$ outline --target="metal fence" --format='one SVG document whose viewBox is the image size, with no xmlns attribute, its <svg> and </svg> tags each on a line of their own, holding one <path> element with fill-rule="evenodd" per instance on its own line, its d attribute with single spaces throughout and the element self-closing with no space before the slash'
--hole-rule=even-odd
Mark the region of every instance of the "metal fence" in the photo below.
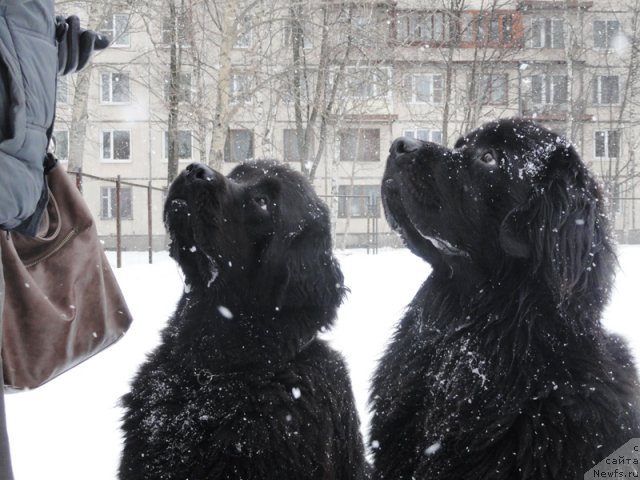
<svg viewBox="0 0 640 480">
<path fill-rule="evenodd" d="M 99 222 L 99 234 L 107 249 L 114 249 L 116 253 L 116 265 L 119 269 L 122 265 L 122 251 L 127 250 L 146 250 L 148 254 L 148 262 L 153 263 L 154 252 L 166 248 L 166 238 L 162 218 L 162 211 L 167 188 L 152 185 L 162 184 L 167 181 L 161 178 L 151 179 L 141 179 L 142 183 L 129 179 L 123 180 L 120 176 L 112 177 L 102 177 L 78 171 L 67 173 L 75 178 L 76 185 L 86 198 Z M 381 246 L 398 246 L 402 243 L 388 229 L 380 230 L 380 222 L 382 214 L 379 196 L 353 195 L 320 195 L 333 210 L 334 244 L 339 247 L 350 248 L 364 248 L 368 254 L 376 254 Z M 623 244 L 640 244 L 640 198 L 627 198 L 609 199 L 616 206 L 612 221 L 617 241 Z M 103 199 L 99 189 L 105 185 L 111 186 L 113 195 L 112 216 L 107 219 L 96 211 L 95 204 L 90 198 L 99 199 L 102 207 Z M 129 226 L 123 229 L 123 220 L 130 221 L 130 217 L 123 218 L 122 198 L 124 188 L 132 189 L 128 195 L 138 197 L 133 207 L 136 211 L 135 227 Z M 90 186 L 93 191 L 88 194 L 84 191 L 86 186 Z M 144 201 L 140 201 L 139 192 L 145 196 Z M 99 187 L 91 183 L 100 183 Z"/>
<path fill-rule="evenodd" d="M 94 180 L 109 184 L 115 185 L 115 233 L 116 265 L 119 269 L 122 265 L 123 238 L 122 223 L 123 218 L 122 197 L 122 190 L 123 186 L 140 189 L 146 191 L 146 214 L 147 218 L 146 227 L 148 262 L 153 263 L 153 228 L 155 216 L 154 211 L 153 192 L 160 192 L 163 200 L 166 193 L 166 188 L 156 187 L 152 186 L 152 182 L 149 180 L 147 185 L 145 185 L 121 179 L 120 175 L 113 177 L 101 177 L 80 171 L 67 171 L 68 174 L 74 176 L 76 185 L 80 192 L 84 194 L 84 184 L 87 179 Z"/>
<path fill-rule="evenodd" d="M 167 188 L 152 185 L 162 184 L 166 179 L 142 179 L 140 183 L 130 179 L 122 179 L 119 175 L 114 177 L 97 176 L 81 171 L 66 172 L 73 177 L 78 188 L 85 198 L 96 218 L 100 238 L 107 249 L 115 249 L 117 269 L 122 266 L 122 252 L 128 250 L 146 250 L 148 254 L 148 262 L 153 263 L 154 250 L 162 250 L 166 245 L 165 231 L 162 221 L 162 211 Z M 347 247 L 366 248 L 367 254 L 377 254 L 380 246 L 380 238 L 379 221 L 381 217 L 379 198 L 360 195 L 321 196 L 327 203 L 330 209 L 335 209 L 334 222 L 334 238 L 336 245 L 343 244 Z M 108 199 L 113 202 L 110 206 L 111 215 L 104 217 L 105 194 L 101 191 L 106 185 L 112 190 Z M 140 192 L 145 197 L 143 202 L 140 198 Z M 345 237 L 350 241 L 342 242 Z"/>
</svg>

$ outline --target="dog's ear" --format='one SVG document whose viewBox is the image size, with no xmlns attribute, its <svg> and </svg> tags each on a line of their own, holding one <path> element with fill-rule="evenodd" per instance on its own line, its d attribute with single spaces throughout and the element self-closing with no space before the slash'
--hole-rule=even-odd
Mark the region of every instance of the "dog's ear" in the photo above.
<svg viewBox="0 0 640 480">
<path fill-rule="evenodd" d="M 334 311 L 341 303 L 345 294 L 344 277 L 337 261 L 333 255 L 328 211 L 324 207 L 310 213 L 300 222 L 294 225 L 282 226 L 271 241 L 263 256 L 263 270 L 270 278 L 266 284 L 271 283 L 269 296 L 276 301 L 275 309 L 320 310 L 324 312 Z"/>
<path fill-rule="evenodd" d="M 572 145 L 560 145 L 549 154 L 544 167 L 533 180 L 534 186 L 525 204 L 510 212 L 501 224 L 500 243 L 504 250 L 512 256 L 526 259 L 536 273 L 541 273 L 554 294 L 558 305 L 563 305 L 577 295 L 600 292 L 604 296 L 599 300 L 603 302 L 610 286 L 615 258 L 610 239 L 609 225 L 605 216 L 602 195 L 596 182 L 583 164 Z"/>
<path fill-rule="evenodd" d="M 313 224 L 308 226 L 293 238 L 287 249 L 286 258 L 286 280 L 282 292 L 282 302 L 284 307 L 291 307 L 298 308 L 306 306 L 325 308 L 337 308 L 342 301 L 345 291 L 343 275 L 338 263 L 333 254 L 330 234 Z"/>
<path fill-rule="evenodd" d="M 518 258 L 528 258 L 531 254 L 531 250 L 525 229 L 522 219 L 522 207 L 518 207 L 507 214 L 501 224 L 499 234 L 499 240 L 501 248 L 509 255 Z"/>
</svg>

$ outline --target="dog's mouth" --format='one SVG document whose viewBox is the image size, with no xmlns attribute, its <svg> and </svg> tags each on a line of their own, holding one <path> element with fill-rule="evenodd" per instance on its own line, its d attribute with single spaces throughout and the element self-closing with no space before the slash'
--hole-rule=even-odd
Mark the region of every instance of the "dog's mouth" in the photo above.
<svg viewBox="0 0 640 480">
<path fill-rule="evenodd" d="M 467 252 L 443 238 L 432 223 L 441 216 L 442 208 L 442 200 L 438 193 L 435 179 L 432 173 L 416 164 L 417 159 L 415 150 L 398 155 L 392 151 L 388 159 L 385 174 L 382 185 L 382 198 L 386 219 L 393 230 L 397 232 L 414 251 L 423 252 L 418 254 L 426 258 L 431 257 L 433 249 L 445 256 L 468 256 Z M 431 216 L 431 221 L 425 220 L 424 216 Z M 414 218 L 415 214 L 419 214 L 419 218 Z"/>
</svg>

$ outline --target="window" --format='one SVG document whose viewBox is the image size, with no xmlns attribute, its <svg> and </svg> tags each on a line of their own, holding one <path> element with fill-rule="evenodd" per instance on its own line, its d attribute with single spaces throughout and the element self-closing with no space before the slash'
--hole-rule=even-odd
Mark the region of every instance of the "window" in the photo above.
<svg viewBox="0 0 640 480">
<path fill-rule="evenodd" d="M 442 132 L 437 129 L 427 129 L 417 128 L 415 129 L 407 129 L 403 131 L 403 136 L 411 138 L 416 138 L 420 140 L 433 142 L 436 143 L 442 143 Z"/>
<path fill-rule="evenodd" d="M 460 33 L 461 40 L 466 43 L 475 41 L 475 32 L 476 24 L 475 20 L 477 16 L 471 13 L 466 12 L 463 13 L 461 18 Z"/>
<path fill-rule="evenodd" d="M 101 187 L 101 204 L 100 215 L 103 220 L 115 219 L 117 216 L 117 191 L 115 186 Z M 132 187 L 121 186 L 120 191 L 120 217 L 123 219 L 129 220 L 133 219 L 132 212 Z"/>
<path fill-rule="evenodd" d="M 53 132 L 53 136 L 55 147 L 54 152 L 56 156 L 59 160 L 64 162 L 68 161 L 69 157 L 69 132 L 66 130 L 56 130 Z"/>
<path fill-rule="evenodd" d="M 236 21 L 236 38 L 233 44 L 233 48 L 247 48 L 251 47 L 251 43 L 253 38 L 251 31 L 252 27 L 252 19 L 248 15 L 243 17 L 239 17 Z"/>
<path fill-rule="evenodd" d="M 404 81 L 403 95 L 406 102 L 411 103 L 421 103 L 438 104 L 442 103 L 443 91 L 443 76 L 438 74 L 411 74 L 405 76 Z"/>
<path fill-rule="evenodd" d="M 568 95 L 568 79 L 566 75 L 533 75 L 531 78 L 532 101 L 534 104 L 545 105 L 551 104 L 558 105 L 567 103 Z"/>
<path fill-rule="evenodd" d="M 296 129 L 283 129 L 283 160 L 286 162 L 300 162 L 301 158 L 298 146 L 298 137 Z M 308 149 L 309 151 L 313 152 L 314 146 L 313 137 L 311 137 Z M 305 135 L 305 131 L 303 129 L 303 135 Z"/>
<path fill-rule="evenodd" d="M 125 104 L 130 102 L 130 88 L 129 75 L 125 73 L 120 73 L 113 72 L 109 73 L 101 73 L 101 103 L 106 104 Z"/>
<path fill-rule="evenodd" d="M 178 157 L 181 160 L 187 160 L 192 158 L 192 131 L 179 130 L 177 133 L 177 140 L 176 145 Z M 164 133 L 163 152 L 163 158 L 168 160 L 168 133 L 166 130 Z"/>
<path fill-rule="evenodd" d="M 404 43 L 441 43 L 449 40 L 450 33 L 448 26 L 449 19 L 447 14 L 443 12 L 411 12 L 404 16 L 398 18 L 397 30 L 398 40 Z"/>
<path fill-rule="evenodd" d="M 176 36 L 177 34 L 178 45 L 183 48 L 189 48 L 191 45 L 191 38 L 187 27 L 190 23 L 187 19 L 187 12 L 178 15 L 174 18 L 164 18 L 162 24 L 162 43 L 166 45 L 172 45 L 173 29 L 177 29 Z"/>
<path fill-rule="evenodd" d="M 617 214 L 622 214 L 624 210 L 625 202 L 622 198 L 622 186 L 619 179 L 617 182 L 614 178 L 603 178 L 602 181 L 603 187 L 607 197 L 610 211 L 611 211 Z"/>
<path fill-rule="evenodd" d="M 300 28 L 301 42 L 304 49 L 309 49 L 313 47 L 312 34 L 312 24 L 310 20 L 306 19 L 300 20 L 293 18 L 285 20 L 283 32 L 284 36 L 284 46 L 291 46 L 294 31 L 294 27 L 298 26 Z"/>
<path fill-rule="evenodd" d="M 619 158 L 620 152 L 620 130 L 607 130 L 603 131 L 595 131 L 594 148 L 595 157 L 600 158 Z"/>
<path fill-rule="evenodd" d="M 455 27 L 459 30 L 460 38 L 463 43 L 478 45 L 508 45 L 514 43 L 514 15 L 510 12 L 499 13 L 475 12 L 464 12 Z"/>
<path fill-rule="evenodd" d="M 619 103 L 619 76 L 596 76 L 594 80 L 593 99 L 594 104 L 615 104 Z"/>
<path fill-rule="evenodd" d="M 129 161 L 131 157 L 130 152 L 130 132 L 121 130 L 114 130 L 110 131 L 102 131 L 102 161 Z"/>
<path fill-rule="evenodd" d="M 559 19 L 540 18 L 532 19 L 531 30 L 531 48 L 564 48 L 564 25 L 563 20 Z"/>
<path fill-rule="evenodd" d="M 252 102 L 252 77 L 248 74 L 234 73 L 231 77 L 230 84 L 231 103 L 241 103 L 248 104 Z"/>
<path fill-rule="evenodd" d="M 620 23 L 616 20 L 597 20 L 593 22 L 594 40 L 594 47 L 600 49 L 611 49 L 614 45 L 614 41 L 620 30 Z"/>
<path fill-rule="evenodd" d="M 359 185 L 349 186 L 342 185 L 338 187 L 339 200 L 338 205 L 338 216 L 341 218 L 349 217 L 354 218 L 379 217 L 381 212 L 380 205 L 380 185 Z"/>
<path fill-rule="evenodd" d="M 126 47 L 130 46 L 129 23 L 129 14 L 115 14 L 109 16 L 105 19 L 100 27 L 99 32 L 108 38 L 111 42 L 110 46 L 117 47 Z"/>
<path fill-rule="evenodd" d="M 56 99 L 57 104 L 64 104 L 68 102 L 68 76 L 58 76 L 57 78 Z"/>
<path fill-rule="evenodd" d="M 369 162 L 376 162 L 380 161 L 380 133 L 379 129 L 347 129 L 340 132 L 339 136 L 340 144 L 340 161 L 346 161 Z"/>
<path fill-rule="evenodd" d="M 385 96 L 389 94 L 389 87 L 390 73 L 388 69 L 380 69 L 368 67 L 347 67 L 345 75 L 345 87 L 348 97 L 364 99 Z"/>
<path fill-rule="evenodd" d="M 178 80 L 177 91 L 178 101 L 182 103 L 191 103 L 192 83 L 191 85 L 192 78 L 190 73 L 186 73 L 180 72 L 178 75 Z M 169 101 L 170 93 L 170 78 L 167 74 L 164 81 L 164 98 L 167 103 Z"/>
<path fill-rule="evenodd" d="M 240 162 L 248 159 L 253 158 L 253 132 L 249 130 L 233 129 L 229 131 L 225 144 L 225 162 Z"/>
<path fill-rule="evenodd" d="M 251 17 L 246 16 L 238 18 L 235 24 L 235 35 L 234 48 L 241 48 L 246 49 L 251 47 L 252 41 L 252 21 Z"/>
<path fill-rule="evenodd" d="M 507 103 L 507 74 L 484 74 L 480 76 L 479 87 L 479 96 L 482 104 L 488 105 L 505 104 Z"/>
<path fill-rule="evenodd" d="M 372 44 L 372 33 L 376 27 L 373 23 L 374 19 L 371 15 L 363 11 L 361 14 L 355 14 L 350 17 L 348 21 L 349 23 L 347 31 L 349 32 L 351 42 L 356 46 L 364 48 L 370 47 Z M 346 38 L 342 40 L 346 41 Z"/>
</svg>

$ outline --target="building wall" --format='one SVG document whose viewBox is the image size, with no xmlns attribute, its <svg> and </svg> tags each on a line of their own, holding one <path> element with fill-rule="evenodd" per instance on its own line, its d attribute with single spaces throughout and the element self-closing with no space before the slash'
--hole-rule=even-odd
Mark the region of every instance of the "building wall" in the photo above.
<svg viewBox="0 0 640 480">
<path fill-rule="evenodd" d="M 451 89 L 445 144 L 452 145 L 458 136 L 482 122 L 502 116 L 530 116 L 566 134 L 576 145 L 587 164 L 605 177 L 617 168 L 628 181 L 612 195 L 623 197 L 612 208 L 622 241 L 640 241 L 640 230 L 635 173 L 628 165 L 634 163 L 639 135 L 635 73 L 629 69 L 634 59 L 626 45 L 634 40 L 633 11 L 621 4 L 601 0 L 571 3 L 568 9 L 554 1 L 497 2 L 492 12 L 499 17 L 499 37 L 511 19 L 509 39 L 486 44 L 471 38 L 454 48 L 445 41 L 402 41 L 402 27 L 413 18 L 447 10 L 438 5 L 427 11 L 422 1 L 400 0 L 396 2 L 360 2 L 351 13 L 363 26 L 356 50 L 347 62 L 347 69 L 372 68 L 383 80 L 376 81 L 376 94 L 366 98 L 344 94 L 327 124 L 326 147 L 313 184 L 335 212 L 335 229 L 338 245 L 351 246 L 367 243 L 372 222 L 362 218 L 343 218 L 346 203 L 356 203 L 353 210 L 357 216 L 368 202 L 360 197 L 331 199 L 332 194 L 372 195 L 382 176 L 388 147 L 394 138 L 407 133 L 436 135 L 444 130 L 445 95 L 425 101 L 405 99 L 409 74 L 441 75 L 442 89 L 448 81 Z M 129 44 L 113 47 L 95 57 L 91 76 L 82 171 L 93 175 L 156 188 L 166 187 L 167 163 L 163 138 L 167 127 L 167 107 L 163 92 L 170 48 L 158 46 L 162 35 L 162 16 L 112 5 L 106 15 L 128 14 Z M 287 50 L 283 20 L 272 21 L 265 16 L 286 17 L 282 1 L 261 2 L 247 23 L 254 22 L 250 39 L 231 51 L 232 72 L 247 75 L 253 83 L 249 101 L 232 102 L 233 115 L 228 128 L 250 130 L 253 135 L 253 158 L 285 158 L 284 129 L 295 129 L 293 105 L 285 101 L 286 89 L 282 85 Z M 191 97 L 204 100 L 181 103 L 180 129 L 192 131 L 191 156 L 180 161 L 180 167 L 207 159 L 212 123 L 200 124 L 199 118 L 212 118 L 221 41 L 218 31 L 202 31 L 197 48 L 183 50 L 183 71 L 195 76 L 194 52 L 206 65 L 201 85 L 192 78 Z M 143 187 L 131 187 L 132 213 L 121 221 L 126 248 L 140 248 L 148 232 L 148 192 Z M 105 215 L 106 187 L 114 187 L 113 181 L 84 178 L 84 192 L 107 246 L 112 245 L 116 229 L 115 220 Z M 356 162 L 340 157 L 345 130 L 372 129 L 380 133 L 376 154 Z M 532 75 L 565 74 L 568 83 L 567 100 L 561 104 L 539 105 L 533 99 Z M 480 81 L 482 75 L 506 75 L 505 100 L 481 106 L 469 86 Z M 124 73 L 129 75 L 130 100 L 121 104 L 105 103 L 102 94 L 103 74 L 118 75 Z M 130 132 L 129 158 L 125 160 L 104 160 L 103 132 L 111 130 Z M 608 105 L 592 101 L 595 75 L 619 76 L 618 101 Z M 610 48 L 596 48 L 594 21 L 619 22 L 621 35 Z M 151 222 L 155 245 L 163 245 L 162 191 L 152 191 Z M 545 19 L 562 23 L 564 46 L 544 45 L 553 35 L 535 37 L 535 28 Z M 68 130 L 73 111 L 73 78 L 68 79 L 68 102 L 59 102 L 56 130 Z M 597 143 L 611 131 L 620 131 L 617 158 L 596 157 Z M 309 72 L 320 66 L 321 31 L 311 29 L 312 48 L 304 49 Z M 339 16 L 337 12 L 332 57 L 337 72 L 342 56 Z M 378 229 L 382 244 L 396 243 L 378 207 Z M 476 19 L 483 2 L 468 2 L 465 15 Z M 347 11 L 343 2 L 327 2 L 326 8 Z M 196 33 L 198 17 L 206 14 L 196 6 L 192 13 Z M 311 25 L 321 25 L 320 10 L 313 10 Z M 74 10 L 89 24 L 103 21 Z M 236 164 L 226 161 L 222 168 L 226 174 Z M 614 134 L 607 145 L 615 144 Z"/>
</svg>

